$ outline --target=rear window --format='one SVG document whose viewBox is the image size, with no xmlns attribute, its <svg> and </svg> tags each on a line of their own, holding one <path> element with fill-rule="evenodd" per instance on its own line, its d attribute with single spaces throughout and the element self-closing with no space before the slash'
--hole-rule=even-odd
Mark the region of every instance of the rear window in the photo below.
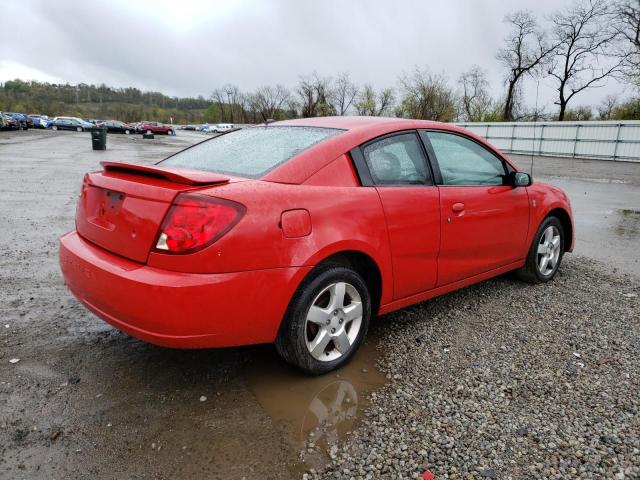
<svg viewBox="0 0 640 480">
<path fill-rule="evenodd" d="M 162 166 L 171 166 L 222 173 L 230 175 L 252 178 L 258 178 L 301 152 L 318 143 L 343 131 L 338 129 L 310 127 L 275 126 L 262 126 L 233 131 L 195 145 L 176 154 L 161 162 Z"/>
</svg>

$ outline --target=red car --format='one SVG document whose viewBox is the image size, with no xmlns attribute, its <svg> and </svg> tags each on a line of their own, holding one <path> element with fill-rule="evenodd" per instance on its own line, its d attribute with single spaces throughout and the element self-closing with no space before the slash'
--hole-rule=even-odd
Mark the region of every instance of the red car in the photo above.
<svg viewBox="0 0 640 480">
<path fill-rule="evenodd" d="M 273 342 L 284 359 L 308 373 L 318 374 L 332 370 L 347 362 L 363 340 L 372 316 L 384 314 L 515 269 L 526 282 L 547 282 L 555 276 L 565 252 L 573 250 L 573 219 L 567 196 L 560 189 L 535 181 L 484 140 L 452 125 L 425 121 L 360 117 L 341 117 L 293 120 L 238 130 L 201 142 L 151 166 L 104 162 L 102 172 L 85 174 L 77 209 L 76 230 L 61 237 L 60 263 L 68 287 L 90 310 L 117 328 L 137 338 L 159 345 L 182 348 L 208 348 Z"/>
<path fill-rule="evenodd" d="M 169 125 L 165 125 L 157 122 L 141 122 L 136 126 L 136 130 L 140 133 L 169 134 L 174 134 L 173 126 Z"/>
</svg>

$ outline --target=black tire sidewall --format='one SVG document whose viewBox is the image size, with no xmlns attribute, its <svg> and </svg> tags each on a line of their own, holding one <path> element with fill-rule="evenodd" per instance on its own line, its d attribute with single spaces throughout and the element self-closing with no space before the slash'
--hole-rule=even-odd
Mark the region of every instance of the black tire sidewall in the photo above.
<svg viewBox="0 0 640 480">
<path fill-rule="evenodd" d="M 371 317 L 371 296 L 366 284 L 360 275 L 350 268 L 341 266 L 333 266 L 314 271 L 298 288 L 291 301 L 277 339 L 276 346 L 281 354 L 287 361 L 305 372 L 318 375 L 334 370 L 346 364 L 351 359 L 362 343 L 367 333 Z M 348 353 L 333 361 L 322 362 L 314 358 L 308 350 L 305 341 L 306 316 L 311 305 L 321 291 L 329 285 L 338 282 L 346 282 L 356 288 L 361 297 L 363 309 L 362 323 L 356 340 Z"/>
<path fill-rule="evenodd" d="M 560 266 L 564 252 L 564 245 L 565 239 L 564 230 L 560 221 L 556 216 L 549 216 L 540 225 L 534 239 L 529 255 L 528 261 L 530 264 L 530 268 L 535 274 L 537 278 L 540 282 L 546 282 L 552 279 L 556 274 Z M 540 240 L 545 230 L 551 225 L 555 226 L 558 230 L 560 234 L 560 255 L 553 271 L 549 275 L 544 275 L 540 272 L 537 261 L 537 251 Z"/>
</svg>

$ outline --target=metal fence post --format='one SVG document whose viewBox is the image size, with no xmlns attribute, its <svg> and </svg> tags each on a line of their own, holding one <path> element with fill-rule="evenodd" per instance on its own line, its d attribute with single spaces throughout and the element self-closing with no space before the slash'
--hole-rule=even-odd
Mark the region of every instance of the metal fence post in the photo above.
<svg viewBox="0 0 640 480">
<path fill-rule="evenodd" d="M 618 122 L 617 128 L 618 126 L 617 131 L 615 143 L 614 147 L 613 160 L 615 161 L 617 156 L 618 148 L 620 140 L 620 135 L 623 124 L 619 123 Z"/>
<path fill-rule="evenodd" d="M 510 147 L 510 152 L 513 152 L 514 140 L 515 134 L 515 130 L 517 126 L 515 123 L 512 126 L 511 136 Z"/>
<path fill-rule="evenodd" d="M 542 143 L 544 138 L 544 134 L 545 124 L 542 124 L 541 129 L 541 134 L 539 142 L 538 153 L 539 157 L 542 153 Z"/>
<path fill-rule="evenodd" d="M 576 131 L 573 149 L 572 157 L 575 158 L 576 156 L 577 144 L 578 144 L 580 128 L 583 125 L 579 124 L 576 127 Z"/>
</svg>

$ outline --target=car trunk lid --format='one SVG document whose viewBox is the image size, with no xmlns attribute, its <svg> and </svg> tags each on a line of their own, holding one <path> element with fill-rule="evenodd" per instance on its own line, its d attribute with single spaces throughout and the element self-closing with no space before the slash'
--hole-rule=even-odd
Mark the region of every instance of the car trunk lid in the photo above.
<svg viewBox="0 0 640 480">
<path fill-rule="evenodd" d="M 145 263 L 156 239 L 159 228 L 168 210 L 176 196 L 182 192 L 229 183 L 231 178 L 220 174 L 191 170 L 110 162 L 102 162 L 103 171 L 85 175 L 76 214 L 76 229 L 82 237 L 107 250 L 140 263 Z"/>
</svg>

